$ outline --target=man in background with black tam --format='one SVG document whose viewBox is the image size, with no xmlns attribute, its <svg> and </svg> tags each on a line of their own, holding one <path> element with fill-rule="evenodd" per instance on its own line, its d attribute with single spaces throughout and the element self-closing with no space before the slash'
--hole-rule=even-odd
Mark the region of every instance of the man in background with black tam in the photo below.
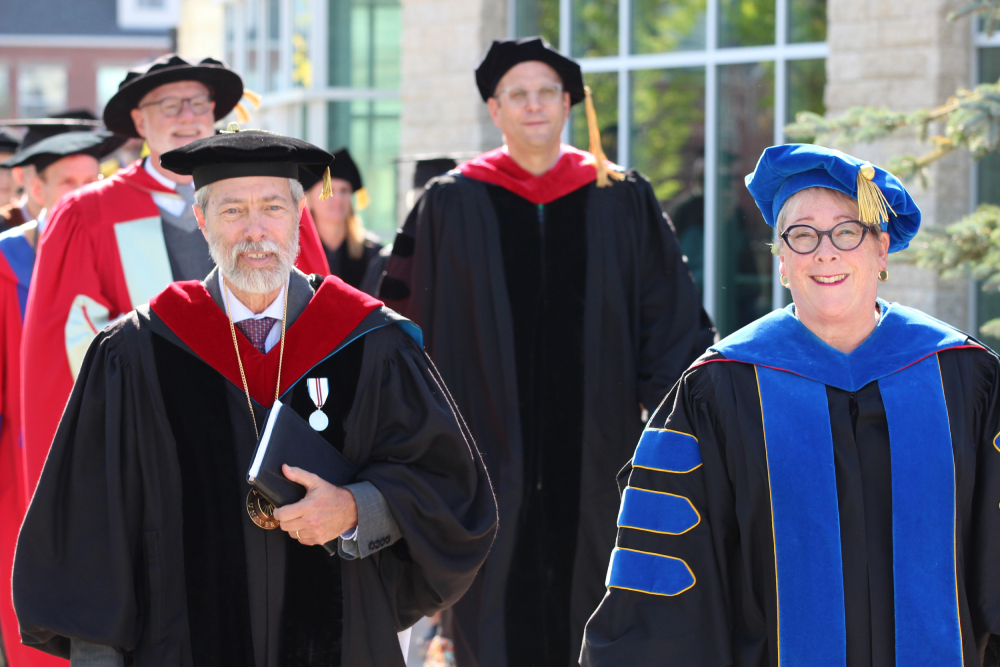
<svg viewBox="0 0 1000 667">
<path fill-rule="evenodd" d="M 625 171 L 604 160 L 590 102 L 591 153 L 559 142 L 572 105 L 586 98 L 580 66 L 535 38 L 494 43 L 476 72 L 477 85 L 495 123 L 504 133 L 505 145 L 461 165 L 459 175 L 445 175 L 430 184 L 397 236 L 378 296 L 424 328 L 427 351 L 437 364 L 482 451 L 497 494 L 500 521 L 497 539 L 477 582 L 452 612 L 458 665 L 565 667 L 578 661 L 585 621 L 601 601 L 619 501 L 615 475 L 629 460 L 647 414 L 656 407 L 685 368 L 712 342 L 714 335 L 674 235 L 646 178 L 634 171 Z"/>
<path fill-rule="evenodd" d="M 24 422 L 24 448 L 32 485 L 37 478 L 75 378 L 91 341 L 109 322 L 144 303 L 174 280 L 203 279 L 215 265 L 193 214 L 194 190 L 190 176 L 177 174 L 159 164 L 161 154 L 215 134 L 214 123 L 233 110 L 244 94 L 241 77 L 220 62 L 209 58 L 193 64 L 169 54 L 129 72 L 105 107 L 104 122 L 109 130 L 123 137 L 145 138 L 150 157 L 131 164 L 93 186 L 73 193 L 48 214 L 50 227 L 41 243 L 25 321 L 23 399 L 31 407 Z M 328 266 L 310 219 L 303 217 L 300 268 L 325 275 Z"/>
<path fill-rule="evenodd" d="M 0 517 L 0 572 L 9 573 L 12 567 L 16 540 L 30 498 L 30 494 L 21 440 L 21 402 L 20 397 L 22 325 L 35 259 L 35 249 L 44 224 L 45 213 L 62 195 L 99 179 L 99 162 L 118 149 L 126 140 L 106 132 L 73 131 L 57 134 L 33 143 L 10 158 L 1 166 L 21 168 L 26 177 L 26 189 L 33 200 L 40 201 L 44 206 L 37 219 L 0 233 L 0 502 L 6 510 Z M 41 667 L 58 664 L 55 659 L 21 644 L 9 588 L 9 578 L 3 577 L 0 589 L 0 621 L 7 662 L 12 667 Z"/>
<path fill-rule="evenodd" d="M 331 154 L 303 141 L 260 131 L 236 129 L 163 154 L 161 164 L 175 173 L 194 176 L 198 220 L 217 266 L 205 280 L 175 283 L 98 335 L 88 352 L 21 531 L 14 570 L 14 599 L 26 643 L 96 666 L 292 667 L 402 667 L 403 659 L 396 633 L 462 596 L 485 558 L 496 527 L 496 508 L 485 467 L 448 392 L 421 347 L 419 328 L 337 278 L 307 275 L 294 268 L 305 196 L 297 179 L 300 168 L 323 174 Z M 349 484 L 337 487 L 309 470 L 285 465 L 249 474 L 259 433 L 293 457 L 307 442 L 357 470 Z M 247 480 L 265 479 L 283 476 L 304 488 L 302 500 L 274 509 Z"/>
<path fill-rule="evenodd" d="M 8 127 L 22 127 L 26 129 L 24 136 L 14 147 L 11 153 L 23 153 L 36 143 L 55 135 L 70 132 L 88 132 L 103 125 L 92 113 L 84 109 L 62 111 L 43 119 L 20 119 L 1 121 L 0 125 Z M 41 211 L 45 207 L 45 203 L 31 192 L 29 184 L 34 174 L 32 165 L 23 165 L 6 170 L 13 179 L 15 187 L 22 189 L 22 194 L 17 200 L 0 198 L 0 221 L 9 229 L 36 219 Z"/>
</svg>

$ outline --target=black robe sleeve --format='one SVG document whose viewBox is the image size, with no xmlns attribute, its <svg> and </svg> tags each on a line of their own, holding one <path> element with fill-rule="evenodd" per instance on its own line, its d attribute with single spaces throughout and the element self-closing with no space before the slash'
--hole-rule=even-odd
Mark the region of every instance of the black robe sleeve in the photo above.
<svg viewBox="0 0 1000 667">
<path fill-rule="evenodd" d="M 361 393 L 347 425 L 349 436 L 346 453 L 363 441 L 372 442 L 371 456 L 357 478 L 371 482 L 383 494 L 402 533 L 401 541 L 373 555 L 398 629 L 409 627 L 422 617 L 454 603 L 465 593 L 486 557 L 496 531 L 497 509 L 487 473 L 474 441 L 430 359 L 415 342 L 394 325 L 368 335 L 362 377 L 370 365 L 372 382 Z"/>
<path fill-rule="evenodd" d="M 640 240 L 638 263 L 640 286 L 640 328 L 638 379 L 638 390 L 641 402 L 650 410 L 657 406 L 685 369 L 715 341 L 715 328 L 705 311 L 669 218 L 664 214 L 647 179 L 636 172 L 631 172 L 639 187 L 641 200 L 638 226 L 644 226 L 645 237 Z"/>
<path fill-rule="evenodd" d="M 87 354 L 53 442 L 18 540 L 13 576 L 13 599 L 25 644 L 68 659 L 71 638 L 130 649 L 140 640 L 143 568 L 135 561 L 144 552 L 139 540 L 143 509 L 140 466 L 135 442 L 140 429 L 137 422 L 152 411 L 138 403 L 148 394 L 135 384 L 128 357 L 118 349 L 124 341 L 109 335 L 123 324 L 100 333 Z"/>
<path fill-rule="evenodd" d="M 695 576 L 694 586 L 676 596 L 665 596 L 611 587 L 587 625 L 581 659 L 585 667 L 660 664 L 665 660 L 671 664 L 718 666 L 732 664 L 731 644 L 733 640 L 732 605 L 733 587 L 730 571 L 737 560 L 739 534 L 733 493 L 724 453 L 725 438 L 716 424 L 711 378 L 704 367 L 688 371 L 666 397 L 650 424 L 697 437 L 703 465 L 686 474 L 670 473 L 628 466 L 619 477 L 631 487 L 682 496 L 690 500 L 700 517 L 700 523 L 683 535 L 668 535 L 620 527 L 617 547 L 683 559 Z"/>
</svg>

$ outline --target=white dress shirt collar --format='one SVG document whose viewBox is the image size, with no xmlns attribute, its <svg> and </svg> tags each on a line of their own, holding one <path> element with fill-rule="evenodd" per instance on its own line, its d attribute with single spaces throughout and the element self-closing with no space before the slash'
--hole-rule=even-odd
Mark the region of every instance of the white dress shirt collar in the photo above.
<svg viewBox="0 0 1000 667">
<path fill-rule="evenodd" d="M 167 178 L 154 167 L 151 162 L 151 158 L 147 156 L 144 161 L 143 166 L 147 173 L 163 186 L 171 190 L 176 191 L 177 184 Z"/>
<path fill-rule="evenodd" d="M 231 314 L 234 323 L 240 322 L 247 319 L 261 319 L 265 317 L 270 317 L 277 320 L 273 325 L 265 341 L 265 353 L 280 341 L 281 333 L 281 323 L 284 313 L 284 291 L 287 285 L 283 285 L 277 296 L 261 314 L 255 314 L 235 296 L 223 279 L 220 270 L 219 275 L 220 286 L 228 298 L 222 299 L 228 308 L 227 314 Z"/>
<path fill-rule="evenodd" d="M 175 194 L 171 194 L 152 192 L 151 195 L 158 208 L 176 217 L 180 217 L 184 212 L 186 205 L 185 201 L 179 196 Z M 155 180 L 160 184 L 173 192 L 177 192 L 177 184 L 167 178 L 153 167 L 149 156 L 143 162 L 145 171 Z"/>
</svg>

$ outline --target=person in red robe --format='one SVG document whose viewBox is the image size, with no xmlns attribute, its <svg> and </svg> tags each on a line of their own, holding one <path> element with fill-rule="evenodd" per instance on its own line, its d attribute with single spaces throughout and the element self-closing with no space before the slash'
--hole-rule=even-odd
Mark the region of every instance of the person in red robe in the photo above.
<svg viewBox="0 0 1000 667">
<path fill-rule="evenodd" d="M 244 95 L 240 76 L 211 57 L 192 64 L 172 54 L 130 71 L 105 108 L 104 119 L 108 129 L 120 135 L 145 138 L 150 154 L 112 176 L 63 198 L 49 215 L 49 222 L 40 244 L 35 275 L 29 295 L 25 324 L 24 362 L 22 384 L 23 411 L 24 447 L 31 490 L 37 482 L 61 415 L 90 342 L 105 325 L 151 299 L 173 281 L 205 278 L 214 266 L 193 212 L 194 190 L 191 177 L 175 174 L 160 166 L 159 155 L 215 133 L 214 123 L 229 113 Z M 305 273 L 328 274 L 328 265 L 311 218 L 305 213 L 300 221 L 301 249 L 295 265 Z"/>
<path fill-rule="evenodd" d="M 42 207 L 37 219 L 5 231 L 0 236 L 0 373 L 0 501 L 5 510 L 0 517 L 0 571 L 5 575 L 0 593 L 0 627 L 7 667 L 54 667 L 65 662 L 21 644 L 16 616 L 11 601 L 10 577 L 18 533 L 30 500 L 30 488 L 21 438 L 20 384 L 22 325 L 35 260 L 38 237 L 44 227 L 45 213 L 64 195 L 99 178 L 99 162 L 119 148 L 125 139 L 106 132 L 75 131 L 63 133 L 28 144 L 9 159 L 10 166 L 26 169 L 28 174 L 27 188 Z"/>
</svg>

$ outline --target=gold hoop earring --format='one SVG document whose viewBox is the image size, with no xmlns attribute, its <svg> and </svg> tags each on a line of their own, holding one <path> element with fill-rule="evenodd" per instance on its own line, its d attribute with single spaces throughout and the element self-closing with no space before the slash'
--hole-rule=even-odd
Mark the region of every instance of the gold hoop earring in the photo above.
<svg viewBox="0 0 1000 667">
<path fill-rule="evenodd" d="M 779 282 L 780 282 L 783 287 L 788 288 L 789 286 L 789 282 L 787 276 L 783 274 L 780 274 Z"/>
<path fill-rule="evenodd" d="M 879 273 L 878 275 L 878 279 L 883 283 L 887 281 L 888 279 L 888 273 L 886 269 L 882 269 Z"/>
</svg>

